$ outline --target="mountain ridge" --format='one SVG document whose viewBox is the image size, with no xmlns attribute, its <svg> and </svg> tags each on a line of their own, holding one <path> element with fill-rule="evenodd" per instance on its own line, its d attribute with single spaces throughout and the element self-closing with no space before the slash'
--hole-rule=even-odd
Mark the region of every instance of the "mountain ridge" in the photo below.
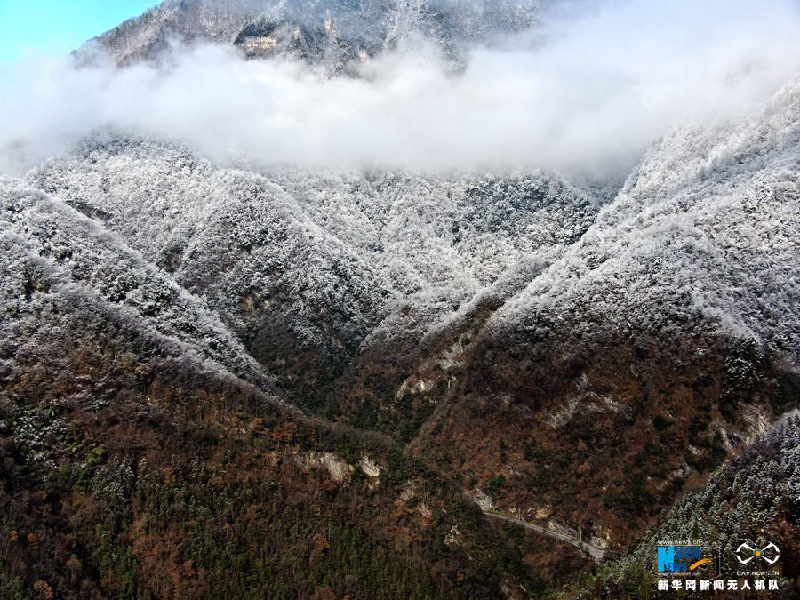
<svg viewBox="0 0 800 600">
<path fill-rule="evenodd" d="M 250 57 L 292 54 L 316 62 L 328 62 L 331 73 L 347 70 L 349 61 L 361 62 L 404 43 L 410 35 L 419 34 L 427 36 L 447 54 L 454 58 L 458 55 L 458 47 L 468 42 L 488 41 L 499 32 L 523 30 L 533 25 L 542 1 L 453 3 L 441 0 L 391 0 L 375 3 L 352 2 L 347 0 L 307 0 L 290 2 L 271 0 L 231 0 L 221 4 L 206 0 L 166 0 L 139 17 L 131 19 L 89 42 L 84 51 L 99 47 L 109 49 L 118 65 L 156 58 L 174 42 L 183 43 L 209 42 L 236 45 Z"/>
<path fill-rule="evenodd" d="M 689 521 L 727 548 L 742 532 L 724 514 L 754 515 L 746 534 L 776 535 L 786 553 L 779 578 L 788 598 L 797 587 L 797 515 L 790 496 L 796 485 L 797 399 L 800 395 L 800 263 L 800 79 L 794 78 L 755 116 L 679 125 L 655 142 L 620 187 L 612 179 L 592 186 L 540 168 L 437 173 L 395 169 L 224 166 L 179 141 L 111 130 L 96 133 L 16 179 L 0 178 L 0 247 L 7 261 L 0 285 L 0 533 L 3 556 L 0 595 L 127 596 L 240 596 L 267 590 L 276 597 L 492 597 L 653 595 L 653 534 L 686 535 Z M 543 3 L 501 3 L 489 17 L 490 3 L 313 1 L 282 3 L 169 0 L 93 42 L 110 49 L 120 68 L 159 58 L 171 40 L 244 46 L 238 59 L 300 59 L 347 78 L 349 64 L 412 44 L 420 29 L 457 63 L 460 43 L 492 43 L 493 31 L 531 25 Z M 542 538 L 540 530 L 556 531 L 567 541 L 586 540 L 612 562 L 599 568 L 568 543 Z M 755 513 L 761 468 L 775 480 Z M 512 515 L 531 527 L 485 518 L 486 509 Z"/>
</svg>

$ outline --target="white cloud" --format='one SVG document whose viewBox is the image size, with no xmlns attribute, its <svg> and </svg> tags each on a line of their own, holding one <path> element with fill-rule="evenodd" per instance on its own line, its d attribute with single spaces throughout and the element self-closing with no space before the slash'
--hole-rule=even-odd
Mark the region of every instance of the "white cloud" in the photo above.
<svg viewBox="0 0 800 600">
<path fill-rule="evenodd" d="M 303 166 L 380 166 L 428 170 L 490 167 L 542 167 L 567 173 L 624 171 L 633 165 L 647 146 L 673 124 L 684 120 L 739 117 L 757 108 L 800 68 L 800 11 L 791 0 L 756 2 L 729 0 L 646 2 L 615 0 L 588 9 L 549 14 L 534 31 L 469 51 L 465 69 L 457 74 L 421 39 L 398 53 L 384 55 L 363 66 L 363 77 L 327 79 L 303 64 L 285 61 L 244 61 L 232 47 L 211 46 L 177 51 L 167 65 L 116 69 L 110 66 L 75 67 L 70 60 L 31 59 L 0 71 L 0 172 L 16 174 L 63 150 L 92 131 L 106 127 L 176 138 L 224 165 L 241 156 L 257 164 L 288 163 Z"/>
</svg>

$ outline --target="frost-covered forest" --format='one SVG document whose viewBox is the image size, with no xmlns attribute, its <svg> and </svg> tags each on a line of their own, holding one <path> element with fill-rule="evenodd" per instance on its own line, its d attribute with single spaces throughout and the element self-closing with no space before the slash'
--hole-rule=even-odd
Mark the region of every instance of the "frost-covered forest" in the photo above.
<svg viewBox="0 0 800 600">
<path fill-rule="evenodd" d="M 123 90 L 131 120 L 114 113 L 115 95 L 98 96 L 101 116 L 54 132 L 51 147 L 13 132 L 0 138 L 0 167 L 19 172 L 0 183 L 0 597 L 393 597 L 648 597 L 655 582 L 650 563 L 657 538 L 699 536 L 728 550 L 742 536 L 779 540 L 785 560 L 778 580 L 787 598 L 797 590 L 798 402 L 800 386 L 800 81 L 796 75 L 764 99 L 744 91 L 782 78 L 770 49 L 708 86 L 708 97 L 736 89 L 744 106 L 674 118 L 685 97 L 617 70 L 570 90 L 620 85 L 599 113 L 584 108 L 602 96 L 581 98 L 561 110 L 557 78 L 516 68 L 550 51 L 566 20 L 539 32 L 539 19 L 574 16 L 548 2 L 168 0 L 76 51 L 69 75 Z M 205 112 L 184 97 L 137 128 L 138 85 L 164 98 L 206 69 L 233 73 Z M 384 148 L 432 158 L 432 164 L 335 161 L 337 152 Z M 653 112 L 637 121 L 645 132 L 611 132 L 640 89 Z M 503 97 L 512 116 L 460 118 Z M 466 143 L 531 159 L 487 162 Z M 454 113 L 427 120 L 439 107 L 419 89 L 454 101 Z M 541 102 L 542 120 L 516 125 L 532 97 Z M 589 59 L 579 54 L 534 63 L 542 71 Z M 308 145 L 291 146 L 310 117 Z M 599 7 L 585 23 L 614 23 Z M 95 64 L 102 49 L 110 52 L 111 72 Z M 172 124 L 185 109 L 192 135 Z M 348 119 L 362 111 L 367 125 L 352 131 Z M 290 159 L 313 149 L 327 161 Z M 443 148 L 458 156 L 454 163 L 435 160 Z M 502 134 L 480 137 L 495 124 Z"/>
<path fill-rule="evenodd" d="M 798 348 L 798 81 L 788 84 L 759 116 L 749 121 L 676 129 L 654 146 L 615 195 L 542 171 L 437 176 L 393 171 L 333 171 L 280 168 L 251 171 L 220 167 L 181 144 L 126 134 L 100 133 L 16 179 L 1 179 L 3 256 L 1 366 L 18 442 L 34 464 L 60 468 L 60 443 L 74 429 L 69 420 L 47 425 L 48 414 L 118 410 L 113 397 L 131 384 L 150 400 L 166 384 L 152 373 L 191 372 L 261 396 L 259 402 L 325 415 L 367 429 L 378 429 L 433 456 L 458 478 L 462 468 L 479 494 L 502 506 L 540 514 L 525 485 L 550 499 L 571 489 L 571 462 L 553 478 L 528 471 L 540 460 L 562 460 L 547 436 L 580 419 L 581 409 L 621 424 L 628 440 L 644 439 L 637 415 L 666 443 L 689 453 L 667 489 L 631 500 L 634 470 L 603 498 L 598 521 L 581 524 L 597 538 L 638 526 L 619 519 L 632 506 L 654 513 L 675 498 L 691 474 L 701 475 L 778 411 L 791 407 Z M 664 417 L 658 404 L 631 397 L 581 363 L 555 368 L 525 407 L 525 383 L 513 383 L 515 368 L 526 382 L 534 359 L 519 355 L 521 340 L 534 340 L 539 357 L 550 348 L 577 348 L 603 358 L 610 339 L 681 340 L 685 335 L 696 341 L 668 356 L 667 368 L 682 374 L 693 361 L 707 365 L 691 385 L 699 413 L 674 396 Z M 518 439 L 484 411 L 507 410 L 539 416 L 543 432 Z M 97 382 L 91 374 L 75 388 L 75 365 L 88 353 L 117 366 Z M 461 443 L 461 427 L 475 428 L 475 420 L 488 430 L 467 444 L 459 468 L 446 448 Z M 553 513 L 567 530 L 586 517 L 568 502 Z M 552 389 L 556 399 L 571 380 L 577 388 L 559 405 L 541 406 L 541 389 Z M 690 437 L 665 441 L 674 419 L 690 424 Z M 24 398 L 34 389 L 50 412 L 31 414 Z M 481 458 L 500 436 L 500 463 Z M 633 453 L 639 470 L 660 457 Z M 100 465 L 106 454 L 87 454 L 85 465 Z M 43 427 L 43 441 L 29 431 L 29 419 Z M 724 339 L 728 351 L 698 339 Z M 588 459 L 575 467 L 582 477 L 591 469 Z M 487 344 L 510 348 L 501 359 Z M 586 438 L 602 447 L 611 438 Z M 486 367 L 491 388 L 479 378 Z M 650 581 L 636 570 L 636 582 Z M 103 349 L 112 338 L 116 349 Z"/>
<path fill-rule="evenodd" d="M 749 337 L 780 350 L 793 362 L 799 353 L 798 288 L 798 208 L 800 83 L 797 79 L 784 88 L 759 118 L 746 123 L 730 123 L 706 129 L 675 129 L 650 150 L 612 203 L 604 207 L 584 237 L 498 314 L 498 323 L 518 324 L 547 312 L 557 319 L 587 320 L 587 313 L 618 323 L 620 327 L 657 330 L 671 327 L 677 322 L 702 317 L 734 336 Z"/>
<path fill-rule="evenodd" d="M 800 508 L 800 464 L 798 460 L 800 418 L 795 410 L 773 428 L 759 437 L 738 457 L 715 471 L 704 488 L 685 497 L 663 518 L 656 531 L 648 531 L 639 545 L 630 554 L 604 566 L 601 577 L 608 595 L 640 593 L 653 587 L 655 576 L 649 567 L 657 555 L 658 540 L 702 540 L 720 553 L 720 559 L 735 570 L 734 555 L 743 539 L 764 545 L 772 538 L 782 544 L 785 552 L 792 556 L 797 542 L 789 537 L 791 533 L 783 522 L 787 516 Z M 589 597 L 586 589 L 582 594 L 573 589 L 574 597 Z"/>
<path fill-rule="evenodd" d="M 37 200 L 37 210 L 7 209 L 26 218 L 11 226 L 43 246 L 57 264 L 117 306 L 134 306 L 161 327 L 204 347 L 210 359 L 221 345 L 238 354 L 236 337 L 256 336 L 266 322 L 279 321 L 301 343 L 355 353 L 366 339 L 436 330 L 487 297 L 499 297 L 506 302 L 489 323 L 489 329 L 546 328 L 549 321 L 569 321 L 578 329 L 598 320 L 625 329 L 667 333 L 684 322 L 700 319 L 735 337 L 751 338 L 793 361 L 798 352 L 797 276 L 798 87 L 796 82 L 783 89 L 762 116 L 749 123 L 673 131 L 650 151 L 617 195 L 610 201 L 547 173 L 498 175 L 484 174 L 440 178 L 403 173 L 311 172 L 286 169 L 257 173 L 219 168 L 179 145 L 123 136 L 91 138 L 75 151 L 47 162 L 28 174 L 24 184 L 7 182 L 5 197 L 27 193 Z M 187 332 L 171 305 L 191 302 L 195 327 L 208 323 L 209 333 Z M 131 257 L 128 263 L 99 251 L 91 237 L 72 228 L 90 229 Z M 210 341 L 223 322 L 233 333 L 224 341 Z M 415 318 L 401 326 L 396 314 L 411 311 Z M 80 265 L 84 252 L 96 273 Z"/>
</svg>

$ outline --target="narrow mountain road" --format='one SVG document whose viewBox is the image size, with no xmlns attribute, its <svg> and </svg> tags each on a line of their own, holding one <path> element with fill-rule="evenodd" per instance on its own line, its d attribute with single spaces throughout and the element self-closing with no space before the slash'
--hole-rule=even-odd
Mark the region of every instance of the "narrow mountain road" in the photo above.
<svg viewBox="0 0 800 600">
<path fill-rule="evenodd" d="M 605 552 L 605 550 L 596 546 L 592 545 L 585 541 L 558 532 L 552 531 L 540 526 L 509 516 L 495 512 L 487 511 L 482 512 L 487 516 L 504 520 L 521 526 L 559 540 L 569 543 L 590 556 L 597 562 L 602 562 Z"/>
</svg>

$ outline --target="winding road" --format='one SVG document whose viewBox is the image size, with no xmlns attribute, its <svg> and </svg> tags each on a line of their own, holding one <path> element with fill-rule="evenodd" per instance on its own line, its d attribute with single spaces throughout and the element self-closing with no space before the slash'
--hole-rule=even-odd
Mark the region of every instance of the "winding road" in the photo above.
<svg viewBox="0 0 800 600">
<path fill-rule="evenodd" d="M 487 516 L 504 520 L 521 526 L 559 540 L 569 543 L 590 556 L 598 563 L 602 561 L 606 550 L 593 545 L 587 542 L 562 533 L 549 530 L 547 528 L 540 526 L 509 516 L 495 512 L 483 510 L 483 513 Z"/>
</svg>

